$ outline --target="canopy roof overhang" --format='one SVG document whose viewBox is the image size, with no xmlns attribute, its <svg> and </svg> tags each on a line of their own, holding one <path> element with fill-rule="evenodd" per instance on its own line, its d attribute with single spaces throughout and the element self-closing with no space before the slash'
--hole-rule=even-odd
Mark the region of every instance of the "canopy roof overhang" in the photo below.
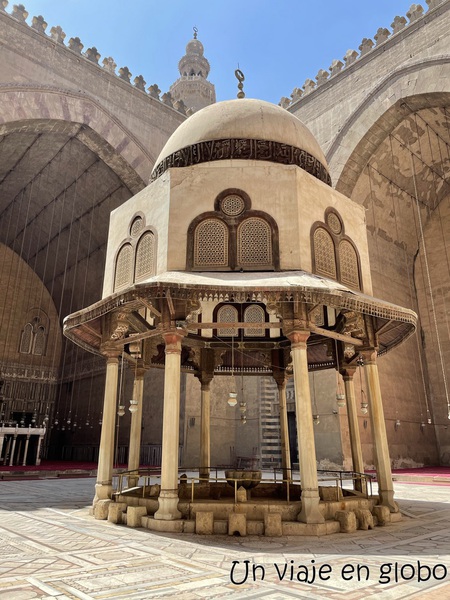
<svg viewBox="0 0 450 600">
<path fill-rule="evenodd" d="M 125 335 L 116 336 L 116 342 L 121 346 L 161 335 L 163 330 L 158 325 L 163 303 L 170 306 L 171 319 L 177 326 L 185 328 L 188 333 L 184 343 L 194 339 L 197 346 L 202 345 L 202 341 L 209 347 L 220 346 L 220 339 L 213 342 L 202 337 L 202 332 L 192 314 L 199 311 L 200 303 L 208 301 L 231 303 L 263 303 L 270 306 L 279 307 L 286 303 L 304 303 L 311 307 L 325 306 L 333 309 L 337 312 L 352 313 L 358 316 L 372 316 L 378 345 L 378 354 L 382 354 L 392 349 L 412 334 L 416 328 L 417 314 L 413 311 L 353 290 L 335 281 L 302 271 L 276 272 L 217 272 L 181 272 L 169 271 L 154 276 L 145 281 L 109 296 L 92 305 L 65 318 L 64 323 L 64 334 L 75 343 L 93 353 L 101 354 L 104 341 L 103 318 L 109 314 L 126 314 L 128 329 Z M 358 328 L 342 333 L 336 328 L 322 328 L 311 325 L 312 336 L 308 341 L 308 348 L 327 338 L 337 339 L 356 348 L 363 344 Z M 264 341 L 272 348 L 290 344 L 283 335 L 279 339 L 268 338 Z M 324 360 L 324 354 L 316 351 L 317 359 L 311 359 L 326 368 L 332 367 L 332 362 Z M 145 307 L 154 318 L 154 325 L 150 324 L 140 315 Z M 264 327 L 283 329 L 282 321 L 274 323 L 266 323 Z M 204 329 L 209 325 L 202 323 Z M 229 340 L 224 346 L 229 347 Z"/>
</svg>

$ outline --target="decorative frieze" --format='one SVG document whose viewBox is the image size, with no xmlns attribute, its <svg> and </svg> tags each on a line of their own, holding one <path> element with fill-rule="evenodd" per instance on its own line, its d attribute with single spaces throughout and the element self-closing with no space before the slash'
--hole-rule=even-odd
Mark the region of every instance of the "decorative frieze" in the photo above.
<svg viewBox="0 0 450 600">
<path fill-rule="evenodd" d="M 168 156 L 155 167 L 152 173 L 151 180 L 155 180 L 164 173 L 167 169 L 175 167 L 185 167 L 212 161 L 234 159 L 263 160 L 280 164 L 291 165 L 296 165 L 320 180 L 331 186 L 331 179 L 326 168 L 320 161 L 304 150 L 287 144 L 266 140 L 232 138 L 200 142 L 181 149 Z"/>
<path fill-rule="evenodd" d="M 15 379 L 28 380 L 41 381 L 56 382 L 58 377 L 58 371 L 59 370 L 33 366 L 27 366 L 22 364 L 9 363 L 0 366 L 0 377 L 3 379 Z"/>
</svg>

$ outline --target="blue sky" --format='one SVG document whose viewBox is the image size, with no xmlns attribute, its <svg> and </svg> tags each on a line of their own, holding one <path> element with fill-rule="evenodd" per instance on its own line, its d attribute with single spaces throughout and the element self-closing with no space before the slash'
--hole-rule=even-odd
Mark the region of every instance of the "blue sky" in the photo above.
<svg viewBox="0 0 450 600">
<path fill-rule="evenodd" d="M 184 53 L 186 44 L 192 37 L 192 26 L 199 28 L 198 36 L 205 48 L 205 55 L 211 64 L 210 81 L 216 85 L 217 99 L 222 101 L 236 96 L 236 82 L 234 72 L 238 64 L 246 76 L 245 87 L 246 95 L 278 103 L 281 96 L 289 96 L 294 87 L 301 87 L 307 78 L 314 79 L 319 69 L 328 69 L 334 59 L 342 59 L 348 49 L 357 49 L 364 37 L 373 38 L 379 26 L 389 28 L 395 15 L 406 15 L 412 0 L 317 0 L 313 2 L 302 0 L 171 0 L 167 1 L 137 0 L 128 3 L 123 0 L 22 0 L 29 13 L 28 23 L 34 15 L 42 15 L 48 23 L 47 33 L 55 25 L 60 25 L 67 34 L 66 44 L 70 37 L 79 37 L 86 48 L 95 46 L 101 54 L 100 65 L 104 57 L 112 56 L 119 67 L 127 65 L 134 76 L 142 74 L 148 85 L 156 83 L 164 93 L 178 76 L 178 61 Z M 11 0 L 6 12 L 11 12 L 15 0 Z"/>
</svg>

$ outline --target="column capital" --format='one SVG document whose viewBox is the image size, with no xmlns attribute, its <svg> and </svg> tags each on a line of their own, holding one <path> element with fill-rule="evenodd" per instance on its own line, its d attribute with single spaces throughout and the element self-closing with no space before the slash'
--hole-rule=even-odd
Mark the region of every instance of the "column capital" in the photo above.
<svg viewBox="0 0 450 600">
<path fill-rule="evenodd" d="M 279 389 L 280 388 L 286 387 L 288 376 L 285 370 L 283 369 L 278 368 L 274 368 L 272 374 L 272 376 L 276 383 Z"/>
<path fill-rule="evenodd" d="M 342 376 L 344 380 L 348 380 L 353 379 L 357 367 L 352 365 L 353 366 L 348 366 L 342 367 L 338 370 Z"/>
<path fill-rule="evenodd" d="M 310 331 L 305 329 L 296 329 L 294 330 L 288 331 L 285 333 L 286 337 L 290 340 L 291 344 L 291 348 L 302 347 L 306 346 L 307 341 L 310 335 Z"/>
<path fill-rule="evenodd" d="M 102 355 L 106 358 L 107 362 L 118 362 L 123 348 L 118 348 L 117 346 L 106 343 L 101 345 L 101 351 Z"/>
<path fill-rule="evenodd" d="M 165 353 L 181 353 L 181 347 L 183 338 L 186 336 L 186 332 L 181 329 L 175 329 L 171 330 L 168 330 L 162 333 L 162 335 L 165 345 Z"/>
<path fill-rule="evenodd" d="M 214 377 L 214 372 L 212 371 L 207 370 L 203 369 L 200 369 L 194 373 L 194 376 L 198 379 L 201 384 L 201 389 L 206 391 L 210 389 L 209 388 L 210 384 Z"/>
<path fill-rule="evenodd" d="M 372 347 L 373 348 L 368 348 L 361 350 L 361 354 L 363 358 L 363 363 L 364 365 L 371 364 L 376 364 L 377 360 L 377 352 L 376 348 Z"/>
</svg>

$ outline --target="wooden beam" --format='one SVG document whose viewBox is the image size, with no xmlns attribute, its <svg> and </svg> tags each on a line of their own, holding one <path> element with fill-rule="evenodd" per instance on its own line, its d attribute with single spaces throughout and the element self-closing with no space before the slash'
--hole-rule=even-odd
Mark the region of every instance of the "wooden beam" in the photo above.
<svg viewBox="0 0 450 600">
<path fill-rule="evenodd" d="M 318 327 L 319 326 L 308 325 L 308 329 L 313 332 L 326 337 L 334 339 L 356 346 L 363 346 L 364 344 L 363 340 L 346 335 L 337 333 L 333 331 L 328 330 Z"/>
</svg>

